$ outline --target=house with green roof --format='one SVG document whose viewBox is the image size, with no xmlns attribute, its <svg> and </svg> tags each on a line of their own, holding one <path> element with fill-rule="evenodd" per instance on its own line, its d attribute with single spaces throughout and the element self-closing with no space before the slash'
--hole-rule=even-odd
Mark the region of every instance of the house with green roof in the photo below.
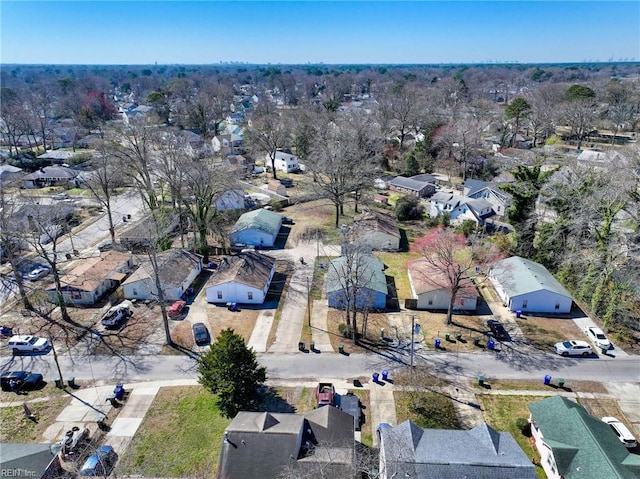
<svg viewBox="0 0 640 479">
<path fill-rule="evenodd" d="M 384 268 L 384 264 L 369 254 L 352 252 L 333 260 L 329 264 L 326 279 L 326 289 L 329 307 L 344 309 L 349 305 L 352 310 L 355 302 L 355 308 L 359 310 L 385 310 L 388 290 Z"/>
<path fill-rule="evenodd" d="M 283 217 L 279 214 L 265 209 L 256 209 L 240 216 L 230 233 L 230 241 L 232 245 L 238 244 L 251 245 L 258 247 L 273 247 L 275 243 L 282 224 Z"/>
<path fill-rule="evenodd" d="M 640 478 L 640 456 L 630 454 L 609 426 L 599 419 L 590 415 L 583 406 L 561 396 L 554 396 L 529 405 L 532 437 L 541 458 L 541 464 L 549 479 L 591 479 L 596 478 L 619 479 Z"/>
<path fill-rule="evenodd" d="M 514 256 L 498 262 L 491 267 L 488 273 L 488 277 L 498 295 L 509 310 L 536 313 L 567 313 L 571 311 L 573 300 L 571 295 L 553 276 L 543 265 L 518 256 Z"/>
</svg>

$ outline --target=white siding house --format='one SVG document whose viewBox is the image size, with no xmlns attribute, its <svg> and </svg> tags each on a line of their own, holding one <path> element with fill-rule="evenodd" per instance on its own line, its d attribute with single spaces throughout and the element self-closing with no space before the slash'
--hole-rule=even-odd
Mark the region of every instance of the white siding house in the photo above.
<svg viewBox="0 0 640 479">
<path fill-rule="evenodd" d="M 436 270 L 424 259 L 419 259 L 410 263 L 408 267 L 408 274 L 413 298 L 417 300 L 417 309 L 432 310 L 448 310 L 451 297 L 450 288 L 447 283 L 447 280 L 442 273 Z M 475 287 L 468 285 L 460 290 L 456 295 L 453 310 L 459 310 L 472 311 L 476 309 L 478 293 Z"/>
<path fill-rule="evenodd" d="M 157 254 L 159 277 L 165 301 L 174 301 L 182 298 L 184 294 L 202 270 L 202 256 L 182 249 L 171 249 Z M 149 261 L 143 261 L 139 267 L 122 285 L 124 297 L 128 299 L 150 300 L 159 298 L 152 266 Z"/>
<path fill-rule="evenodd" d="M 285 152 L 277 151 L 275 155 L 275 159 L 274 164 L 276 170 L 288 173 L 295 172 L 300 170 L 298 159 L 296 156 Z M 267 156 L 265 160 L 266 164 L 270 164 L 271 159 Z"/>
<path fill-rule="evenodd" d="M 515 256 L 498 262 L 489 271 L 488 276 L 498 295 L 509 310 L 536 313 L 567 313 L 571 311 L 573 300 L 570 294 L 551 274 L 544 266 L 529 260 Z"/>
<path fill-rule="evenodd" d="M 206 289 L 207 303 L 225 303 L 262 304 L 265 299 L 275 272 L 275 259 L 265 254 L 253 252 L 246 252 L 238 255 L 225 258 L 219 266 L 215 274 L 211 279 Z"/>
</svg>

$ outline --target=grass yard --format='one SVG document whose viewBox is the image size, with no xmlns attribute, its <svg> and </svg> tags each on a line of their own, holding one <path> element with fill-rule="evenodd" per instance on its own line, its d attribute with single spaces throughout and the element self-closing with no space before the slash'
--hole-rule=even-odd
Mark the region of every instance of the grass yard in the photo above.
<svg viewBox="0 0 640 479">
<path fill-rule="evenodd" d="M 400 391 L 396 390 L 394 393 L 396 404 L 396 411 L 398 423 L 401 423 L 406 420 L 411 420 L 417 425 L 424 428 L 443 429 L 459 429 L 460 425 L 454 405 L 451 399 L 441 393 L 430 391 Z"/>
<path fill-rule="evenodd" d="M 218 459 L 225 429 L 231 421 L 222 416 L 215 405 L 215 397 L 200 387 L 169 387 L 160 390 L 126 452 L 118 463 L 118 475 L 136 475 L 156 477 L 213 477 L 217 468 Z"/>
<path fill-rule="evenodd" d="M 514 438 L 529 458 L 535 458 L 535 462 L 539 462 L 539 454 L 528 438 L 524 435 L 516 424 L 519 418 L 527 419 L 529 415 L 528 404 L 544 399 L 543 397 L 517 396 L 476 395 L 481 405 L 486 422 L 492 427 L 497 430 L 511 433 Z M 546 478 L 546 475 L 541 467 L 536 464 L 536 471 L 539 478 Z"/>
<path fill-rule="evenodd" d="M 12 394 L 11 401 L 27 401 L 30 410 L 37 417 L 37 421 L 32 421 L 26 417 L 22 406 L 7 407 L 0 408 L 0 422 L 3 426 L 0 430 L 0 442 L 5 443 L 37 443 L 43 440 L 42 434 L 54 421 L 61 412 L 71 401 L 71 397 L 61 391 L 63 394 L 50 394 L 48 401 L 34 402 L 30 402 L 27 400 L 37 394 L 31 392 L 29 396 L 19 396 Z M 48 391 L 49 387 L 42 389 Z"/>
<path fill-rule="evenodd" d="M 482 390 L 488 387 L 495 390 L 526 391 L 548 391 L 551 395 L 557 386 L 557 379 L 554 378 L 550 386 L 544 385 L 542 380 L 538 381 L 522 380 L 499 380 L 493 379 L 489 376 L 485 376 L 485 386 L 481 386 L 475 381 L 471 382 L 471 387 Z M 594 381 L 570 381 L 565 382 L 564 389 L 567 391 L 597 393 L 608 393 L 607 389 L 602 383 Z"/>
<path fill-rule="evenodd" d="M 516 320 L 523 333 L 531 345 L 541 350 L 551 351 L 555 343 L 569 339 L 587 340 L 584 333 L 579 329 L 571 318 L 553 318 L 530 316 L 523 317 Z"/>
<path fill-rule="evenodd" d="M 380 253 L 376 256 L 388 267 L 385 271 L 385 275 L 394 277 L 397 296 L 401 306 L 404 304 L 404 299 L 408 298 L 412 298 L 411 288 L 407 271 L 409 262 L 422 256 L 416 253 L 415 253 Z"/>
<path fill-rule="evenodd" d="M 370 406 L 369 391 L 362 389 L 353 389 L 348 391 L 359 397 L 361 404 L 364 417 L 363 423 L 361 425 L 361 443 L 368 447 L 373 447 L 373 425 L 371 424 L 370 413 Z"/>
</svg>

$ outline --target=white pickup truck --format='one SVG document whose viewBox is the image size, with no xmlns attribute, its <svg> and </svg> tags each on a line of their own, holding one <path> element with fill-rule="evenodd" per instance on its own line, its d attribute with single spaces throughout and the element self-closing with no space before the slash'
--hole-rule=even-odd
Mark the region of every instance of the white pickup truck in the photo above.
<svg viewBox="0 0 640 479">
<path fill-rule="evenodd" d="M 131 307 L 132 307 L 132 303 L 129 301 L 123 301 L 117 305 L 110 308 L 105 314 L 100 323 L 107 328 L 112 328 L 117 327 L 127 318 L 133 314 Z"/>
</svg>

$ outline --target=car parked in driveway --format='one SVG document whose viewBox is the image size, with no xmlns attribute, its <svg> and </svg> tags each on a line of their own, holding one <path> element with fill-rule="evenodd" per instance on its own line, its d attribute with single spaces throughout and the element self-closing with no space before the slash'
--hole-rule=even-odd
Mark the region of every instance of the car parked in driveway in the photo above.
<svg viewBox="0 0 640 479">
<path fill-rule="evenodd" d="M 555 344 L 554 349 L 556 353 L 566 357 L 569 356 L 587 356 L 593 354 L 593 350 L 590 344 L 585 341 L 575 340 L 566 340 L 568 341 L 560 342 Z"/>
<path fill-rule="evenodd" d="M 78 472 L 78 477 L 108 477 L 111 473 L 119 457 L 112 447 L 108 445 L 97 447 L 95 454 L 91 454 L 85 461 L 82 467 Z"/>
<path fill-rule="evenodd" d="M 210 335 L 208 330 L 203 323 L 194 323 L 192 327 L 193 329 L 194 340 L 197 346 L 205 346 L 210 344 Z"/>
<path fill-rule="evenodd" d="M 1 373 L 0 377 L 0 386 L 3 391 L 14 391 L 35 390 L 43 381 L 43 377 L 41 374 L 24 371 L 9 371 Z"/>
<path fill-rule="evenodd" d="M 49 274 L 50 272 L 50 268 L 45 266 L 38 266 L 30 271 L 24 276 L 26 280 L 34 281 L 39 279 Z"/>
<path fill-rule="evenodd" d="M 602 330 L 597 327 L 594 326 L 587 328 L 587 335 L 597 348 L 607 350 L 611 348 L 611 344 L 610 342 Z"/>
<path fill-rule="evenodd" d="M 133 314 L 131 308 L 131 303 L 128 301 L 124 301 L 119 304 L 110 308 L 101 320 L 101 324 L 107 328 L 114 328 L 118 327 L 129 317 Z"/>
<path fill-rule="evenodd" d="M 15 354 L 23 352 L 39 352 L 48 351 L 51 346 L 48 339 L 29 335 L 14 335 L 9 339 L 8 346 L 11 351 Z"/>
<path fill-rule="evenodd" d="M 180 319 L 186 307 L 186 302 L 183 300 L 176 300 L 168 309 L 167 307 L 167 312 L 168 316 L 172 319 Z"/>
<path fill-rule="evenodd" d="M 505 340 L 509 337 L 507 332 L 503 325 L 498 321 L 494 319 L 489 319 L 487 322 L 487 326 L 490 330 L 492 335 L 497 339 L 501 340 Z"/>
<path fill-rule="evenodd" d="M 637 441 L 629 429 L 620 421 L 614 417 L 603 417 L 602 421 L 608 424 L 617 436 L 620 441 L 628 448 L 635 448 L 637 445 Z"/>
</svg>

